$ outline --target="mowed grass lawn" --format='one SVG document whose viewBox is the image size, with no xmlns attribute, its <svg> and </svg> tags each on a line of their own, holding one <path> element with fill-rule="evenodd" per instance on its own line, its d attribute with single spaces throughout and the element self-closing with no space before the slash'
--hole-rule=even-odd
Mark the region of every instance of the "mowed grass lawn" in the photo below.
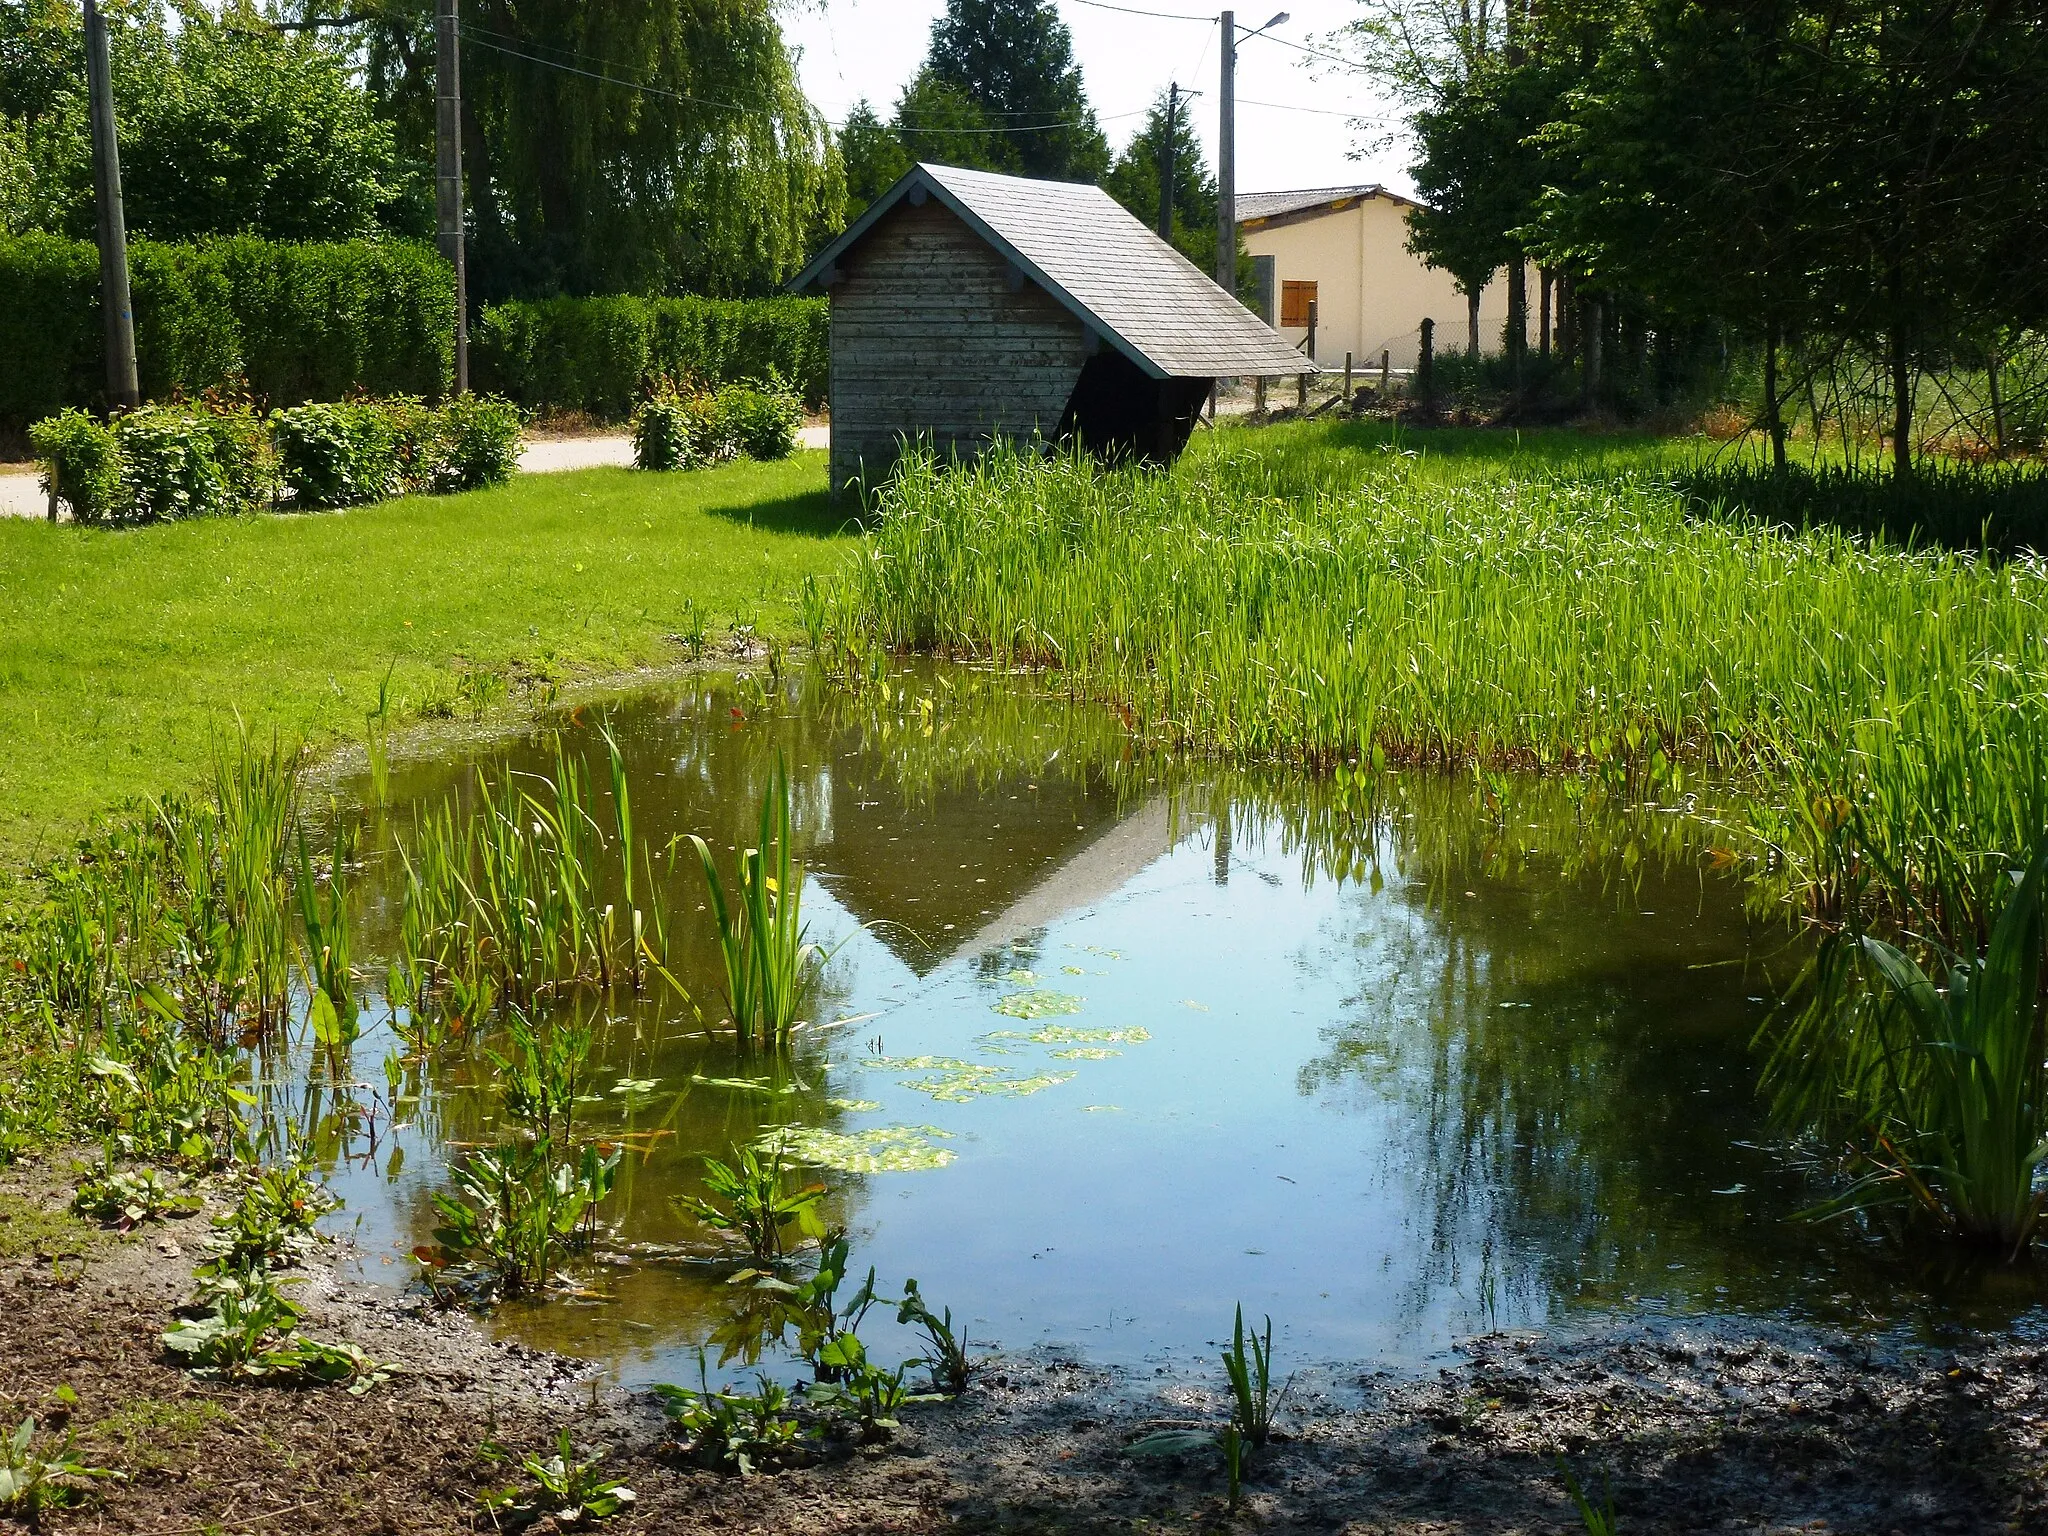
<svg viewBox="0 0 2048 1536">
<path fill-rule="evenodd" d="M 241 716 L 254 731 L 317 744 L 361 735 L 389 670 L 399 717 L 457 700 L 464 672 L 533 670 L 558 679 L 686 659 L 672 636 L 700 630 L 718 645 L 738 622 L 769 636 L 796 634 L 803 581 L 843 561 L 855 531 L 846 515 L 827 504 L 823 453 L 666 476 L 615 468 L 521 477 L 504 488 L 452 497 L 406 499 L 346 512 L 212 520 L 114 532 L 0 518 L 0 865 L 16 866 L 56 851 L 103 811 L 139 796 L 190 785 L 205 775 L 213 742 Z"/>
</svg>

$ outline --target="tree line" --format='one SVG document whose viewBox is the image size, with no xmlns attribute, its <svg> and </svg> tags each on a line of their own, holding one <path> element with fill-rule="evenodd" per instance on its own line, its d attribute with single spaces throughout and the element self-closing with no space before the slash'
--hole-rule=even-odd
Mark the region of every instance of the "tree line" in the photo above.
<svg viewBox="0 0 2048 1536">
<path fill-rule="evenodd" d="M 1213 267 L 1217 192 L 1183 105 L 1169 126 L 1163 100 L 1123 154 L 1113 156 L 1085 92 L 1068 33 L 1050 0 L 951 0 L 932 28 L 930 54 L 885 125 L 864 102 L 837 131 L 804 97 L 771 0 L 589 0 L 575 5 L 464 0 L 462 137 L 469 209 L 471 292 L 478 302 L 559 294 L 678 293 L 742 296 L 770 293 L 916 159 L 1104 185 L 1148 225 L 1157 222 L 1160 151 L 1169 131 L 1176 146 L 1175 240 L 1200 266 Z M 435 0 L 107 0 L 129 226 L 137 235 L 169 241 L 233 234 L 320 241 L 434 235 Z M 0 235 L 41 230 L 89 240 L 95 228 L 81 17 L 77 0 L 0 0 Z"/>
<path fill-rule="evenodd" d="M 1734 337 L 1761 358 L 1760 423 L 1783 463 L 1788 412 L 1799 402 L 1824 415 L 1824 392 L 1863 382 L 1883 401 L 1894 464 L 1909 470 L 1923 385 L 1962 368 L 1983 376 L 1997 417 L 2002 361 L 2042 327 L 2048 302 L 2048 27 L 2038 6 L 2013 0 L 1364 0 L 1369 13 L 1348 31 L 1358 62 L 1404 95 L 1412 113 L 1418 186 L 1430 207 L 1413 221 L 1413 247 L 1473 294 L 1504 266 L 1510 279 L 1507 351 L 1517 368 L 1531 299 L 1516 278 L 1533 261 L 1564 323 L 1557 330 L 1593 388 L 1614 354 L 1652 347 L 1671 368 Z"/>
</svg>

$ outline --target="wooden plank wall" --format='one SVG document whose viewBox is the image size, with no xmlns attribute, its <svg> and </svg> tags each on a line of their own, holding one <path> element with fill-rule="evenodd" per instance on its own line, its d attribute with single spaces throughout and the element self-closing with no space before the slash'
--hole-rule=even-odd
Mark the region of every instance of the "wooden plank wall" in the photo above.
<svg viewBox="0 0 2048 1536">
<path fill-rule="evenodd" d="M 900 437 L 928 437 L 940 454 L 976 455 L 997 436 L 1053 435 L 1086 357 L 1084 327 L 1070 312 L 1029 280 L 1012 292 L 1009 263 L 935 199 L 920 208 L 901 203 L 841 259 L 842 280 L 831 288 L 831 476 L 835 491 L 865 471 L 871 482 L 879 480 L 896 456 Z"/>
</svg>

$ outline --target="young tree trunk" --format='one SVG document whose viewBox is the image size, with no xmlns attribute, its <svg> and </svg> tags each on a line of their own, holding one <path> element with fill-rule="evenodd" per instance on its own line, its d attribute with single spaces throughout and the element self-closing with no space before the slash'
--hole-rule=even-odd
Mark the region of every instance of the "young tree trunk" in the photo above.
<svg viewBox="0 0 2048 1536">
<path fill-rule="evenodd" d="M 1575 283 L 1568 273 L 1561 273 L 1556 280 L 1555 315 L 1559 361 L 1568 367 L 1578 361 L 1578 298 Z"/>
<path fill-rule="evenodd" d="M 1552 348 L 1552 298 L 1553 274 L 1548 268 L 1539 270 L 1539 358 L 1546 363 L 1550 360 Z"/>
<path fill-rule="evenodd" d="M 2005 420 L 2000 378 L 2001 359 L 1998 346 L 1988 346 L 1986 355 L 1989 397 L 1993 421 L 1993 435 L 1992 444 L 1994 455 L 2003 457 L 2005 449 Z"/>
<path fill-rule="evenodd" d="M 1601 377 L 1605 324 L 1604 303 L 1599 297 L 1590 297 L 1582 305 L 1583 354 L 1584 362 L 1582 376 L 1583 395 L 1582 404 L 1585 411 L 1596 409 L 1601 393 Z"/>
<path fill-rule="evenodd" d="M 1528 302 L 1525 261 L 1518 254 L 1509 266 L 1507 340 L 1511 366 L 1512 386 L 1518 397 L 1523 387 L 1523 365 L 1527 342 Z"/>
<path fill-rule="evenodd" d="M 1895 476 L 1901 479 L 1909 478 L 1913 471 L 1913 449 L 1911 434 L 1913 413 L 1912 380 L 1904 331 L 1895 329 L 1889 339 L 1891 385 L 1893 394 L 1893 456 Z"/>
<path fill-rule="evenodd" d="M 1787 466 L 1785 429 L 1781 410 L 1778 365 L 1781 335 L 1778 323 L 1774 320 L 1768 327 L 1764 374 L 1766 420 L 1772 447 L 1773 470 L 1783 473 Z"/>
<path fill-rule="evenodd" d="M 1480 355 L 1480 307 L 1484 284 L 1473 287 L 1467 293 L 1468 325 L 1468 355 L 1476 362 Z"/>
</svg>

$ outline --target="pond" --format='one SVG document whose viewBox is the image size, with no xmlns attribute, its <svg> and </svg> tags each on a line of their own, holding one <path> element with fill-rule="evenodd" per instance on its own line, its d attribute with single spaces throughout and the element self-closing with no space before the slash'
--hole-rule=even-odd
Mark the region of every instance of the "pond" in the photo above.
<svg viewBox="0 0 2048 1536">
<path fill-rule="evenodd" d="M 1688 804 L 1646 804 L 1575 781 L 1260 776 L 1133 759 L 1114 717 L 1042 694 L 1031 681 L 919 665 L 850 691 L 794 676 L 694 676 L 392 769 L 380 803 L 366 777 L 340 787 L 361 827 L 357 960 L 373 975 L 396 949 L 405 844 L 424 809 L 474 804 L 479 770 L 551 773 L 559 741 L 601 765 L 600 724 L 622 745 L 635 823 L 673 912 L 679 978 L 715 1023 L 720 972 L 689 832 L 727 849 L 745 838 L 777 762 L 788 765 L 807 916 L 832 957 L 806 1029 L 786 1057 L 743 1057 L 671 992 L 567 994 L 549 1006 L 592 1022 L 597 1040 L 582 1127 L 626 1146 L 605 1240 L 568 1297 L 500 1307 L 491 1325 L 530 1344 L 595 1360 L 624 1383 L 688 1380 L 735 1335 L 734 1259 L 673 1198 L 700 1193 L 702 1161 L 784 1127 L 823 1169 L 829 1211 L 886 1292 L 910 1275 L 983 1346 L 1069 1350 L 1102 1364 L 1172 1368 L 1209 1361 L 1236 1304 L 1273 1318 L 1282 1358 L 1424 1367 L 1466 1335 L 1505 1327 L 1567 1330 L 1645 1314 L 1786 1318 L 1918 1330 L 2008 1318 L 2034 1300 L 2031 1280 L 1909 1271 L 1897 1249 L 1845 1228 L 1793 1220 L 1823 1188 L 1764 1125 L 1750 1040 L 1797 958 L 1786 926 L 1756 917 Z M 482 1050 L 411 1065 L 397 1123 L 343 1121 L 309 1088 L 296 1111 L 315 1132 L 366 1278 L 413 1285 L 451 1157 L 494 1136 L 498 1102 Z M 380 1025 L 356 1043 L 356 1076 L 377 1083 L 395 1037 Z M 912 1351 L 879 1311 L 865 1330 L 884 1359 Z"/>
</svg>

